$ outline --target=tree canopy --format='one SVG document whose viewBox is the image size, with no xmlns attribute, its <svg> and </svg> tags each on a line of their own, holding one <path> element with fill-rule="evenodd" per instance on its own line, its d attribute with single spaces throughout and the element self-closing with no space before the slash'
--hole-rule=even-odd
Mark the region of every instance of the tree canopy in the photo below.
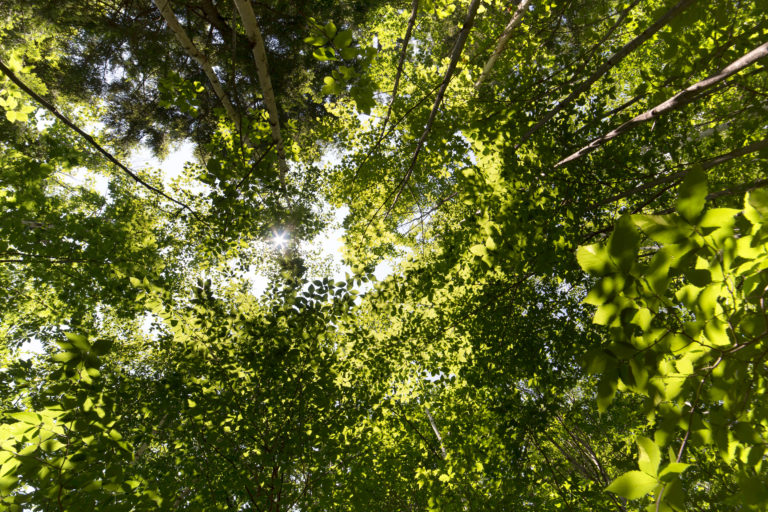
<svg viewBox="0 0 768 512">
<path fill-rule="evenodd" d="M 764 0 L 414 0 L 410 2 L 305 0 L 9 0 L 0 4 L 0 360 L 0 510 L 367 511 L 583 510 L 736 511 L 768 509 L 768 310 L 768 2 Z M 327 263 L 317 246 L 342 214 L 343 267 Z M 192 148 L 178 174 L 166 164 L 137 165 L 139 151 L 160 162 L 180 143 Z M 264 292 L 254 289 L 255 272 L 269 281 Z M 382 263 L 392 272 L 376 279 Z"/>
</svg>

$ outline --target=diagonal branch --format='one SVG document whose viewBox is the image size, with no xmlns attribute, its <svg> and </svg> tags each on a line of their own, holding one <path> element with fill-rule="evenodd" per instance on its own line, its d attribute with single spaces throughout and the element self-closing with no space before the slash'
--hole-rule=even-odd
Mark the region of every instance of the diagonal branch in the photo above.
<svg viewBox="0 0 768 512">
<path fill-rule="evenodd" d="M 494 51 L 486 63 L 480 76 L 474 85 L 475 89 L 478 89 L 490 73 L 497 60 L 504 50 L 511 37 L 514 30 L 522 21 L 524 15 L 531 0 L 521 0 L 515 13 L 505 28 L 498 40 L 496 47 Z"/>
<path fill-rule="evenodd" d="M 768 43 L 764 43 L 729 65 L 716 74 L 689 87 L 653 108 L 637 116 L 604 135 L 592 141 L 586 146 L 555 164 L 555 169 L 571 161 L 579 158 L 593 151 L 612 139 L 630 130 L 636 126 L 651 120 L 655 120 L 663 114 L 692 102 L 702 93 L 713 86 L 751 65 L 760 59 L 768 56 Z"/>
<path fill-rule="evenodd" d="M 636 7 L 640 0 L 633 0 L 633 2 L 627 6 L 624 10 L 620 12 L 617 20 L 606 32 L 601 39 L 592 46 L 585 56 L 583 62 L 579 68 L 574 72 L 572 76 L 577 77 L 581 75 L 585 68 L 598 50 L 603 47 L 605 43 L 615 32 L 621 25 L 634 7 Z"/>
<path fill-rule="evenodd" d="M 258 81 L 262 90 L 263 101 L 267 109 L 273 142 L 277 150 L 280 182 L 284 190 L 287 191 L 285 177 L 288 171 L 284 146 L 280 128 L 277 104 L 268 69 L 266 50 L 261 32 L 259 28 L 256 16 L 249 0 L 233 0 L 240 15 L 247 37 L 251 43 L 254 60 L 257 70 Z"/>
<path fill-rule="evenodd" d="M 521 137 L 520 141 L 516 145 L 516 150 L 523 144 L 547 122 L 580 95 L 589 89 L 593 84 L 614 67 L 620 63 L 626 56 L 650 38 L 662 28 L 673 18 L 697 0 L 681 0 L 649 27 L 639 35 L 616 52 L 586 79 L 582 82 L 562 101 L 549 111 Z"/>
<path fill-rule="evenodd" d="M 179 22 L 170 6 L 170 0 L 152 0 L 155 5 L 161 13 L 169 28 L 188 55 L 199 64 L 211 84 L 216 95 L 224 107 L 228 117 L 235 125 L 237 130 L 241 132 L 241 125 L 242 121 L 240 115 L 235 109 L 229 97 L 224 90 L 222 85 L 215 73 L 209 60 L 195 45 Z"/>
<path fill-rule="evenodd" d="M 424 130 L 418 142 L 410 163 L 409 167 L 404 177 L 390 195 L 395 194 L 395 198 L 385 214 L 386 218 L 398 201 L 404 187 L 412 174 L 418 159 L 421 150 L 430 132 L 439 108 L 456 67 L 473 24 L 481 0 L 472 0 L 463 24 L 463 26 L 453 47 L 452 52 L 451 59 L 436 97 Z M 388 201 L 389 197 L 384 201 L 384 205 Z"/>
<path fill-rule="evenodd" d="M 443 459 L 447 458 L 447 452 L 443 442 L 443 440 L 435 421 L 431 413 L 428 408 L 425 408 L 426 415 L 439 443 Z"/>
<path fill-rule="evenodd" d="M 411 13 L 405 35 L 403 39 L 401 51 L 393 87 L 391 100 L 389 104 L 388 109 L 381 128 L 381 134 L 378 141 L 374 146 L 377 147 L 385 135 L 388 122 L 390 118 L 393 106 L 397 96 L 398 88 L 403 69 L 412 32 L 415 22 L 418 10 L 418 0 L 413 0 Z"/>
<path fill-rule="evenodd" d="M 708 160 L 696 165 L 695 164 L 675 173 L 662 176 L 610 197 L 602 201 L 599 205 L 603 206 L 609 204 L 617 200 L 631 196 L 660 184 L 666 183 L 683 177 L 689 173 L 692 168 L 699 167 L 705 171 L 730 160 L 768 148 L 768 139 L 763 139 Z"/>
<path fill-rule="evenodd" d="M 57 110 L 54 106 L 31 89 L 10 69 L 0 59 L 0 71 L 7 76 L 10 80 L 63 123 L 83 138 L 86 142 L 103 155 L 133 180 L 152 192 L 165 198 L 190 212 L 199 221 L 199 217 L 195 211 L 185 204 L 171 197 L 159 189 L 145 181 L 118 160 L 102 146 L 90 135 L 85 132 Z"/>
</svg>

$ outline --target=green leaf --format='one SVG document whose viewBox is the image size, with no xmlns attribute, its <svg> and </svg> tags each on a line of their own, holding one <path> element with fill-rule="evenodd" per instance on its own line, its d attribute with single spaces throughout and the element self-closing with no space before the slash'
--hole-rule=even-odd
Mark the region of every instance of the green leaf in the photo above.
<svg viewBox="0 0 768 512">
<path fill-rule="evenodd" d="M 72 343 L 77 349 L 84 351 L 90 351 L 91 347 L 87 340 L 86 336 L 80 334 L 69 332 L 65 333 L 65 335 Z"/>
<path fill-rule="evenodd" d="M 759 476 L 747 476 L 739 480 L 739 485 L 741 489 L 741 494 L 745 503 L 755 505 L 764 505 L 768 500 L 768 481 L 767 481 Z"/>
<path fill-rule="evenodd" d="M 338 33 L 333 39 L 333 45 L 340 49 L 347 47 L 351 44 L 352 40 L 352 32 L 349 30 L 343 30 L 338 32 Z"/>
<path fill-rule="evenodd" d="M 687 225 L 682 225 L 678 217 L 669 215 L 642 215 L 636 214 L 631 217 L 634 224 L 653 240 L 662 244 L 673 244 L 685 241 L 692 232 L 691 226 Z"/>
<path fill-rule="evenodd" d="M 627 499 L 637 499 L 641 498 L 652 491 L 658 484 L 657 479 L 641 471 L 631 471 L 619 476 L 605 489 Z"/>
<path fill-rule="evenodd" d="M 651 439 L 644 437 L 637 437 L 638 453 L 638 465 L 641 470 L 650 475 L 655 476 L 657 473 L 661 458 L 660 449 Z"/>
<path fill-rule="evenodd" d="M 98 355 L 104 355 L 108 353 L 114 343 L 114 339 L 103 339 L 103 338 L 94 342 L 92 346 L 92 350 Z"/>
<path fill-rule="evenodd" d="M 327 76 L 324 79 L 324 85 L 321 90 L 321 93 L 325 95 L 338 95 L 342 90 L 341 86 L 339 85 L 333 77 Z"/>
<path fill-rule="evenodd" d="M 343 59 L 347 60 L 351 60 L 358 56 L 359 52 L 356 48 L 348 47 L 346 47 L 341 49 L 341 55 Z"/>
<path fill-rule="evenodd" d="M 676 208 L 683 218 L 692 224 L 698 220 L 704 208 L 707 194 L 707 181 L 705 171 L 700 167 L 696 167 L 687 174 L 679 189 Z"/>
<path fill-rule="evenodd" d="M 659 474 L 660 480 L 665 481 L 669 481 L 677 475 L 685 471 L 691 464 L 676 462 L 671 462 L 664 467 Z"/>
<path fill-rule="evenodd" d="M 304 39 L 304 42 L 312 44 L 314 46 L 319 47 L 324 45 L 328 43 L 329 39 L 324 35 L 310 35 Z"/>
<path fill-rule="evenodd" d="M 323 30 L 325 34 L 329 39 L 333 39 L 335 36 L 337 32 L 337 28 L 335 24 L 331 21 L 330 20 L 323 28 Z"/>
<path fill-rule="evenodd" d="M 9 413 L 8 416 L 19 421 L 27 424 L 36 425 L 40 424 L 42 421 L 42 417 L 38 414 L 34 412 L 30 411 L 21 411 L 23 412 Z"/>
<path fill-rule="evenodd" d="M 711 208 L 705 212 L 699 223 L 699 227 L 706 228 L 718 228 L 729 227 L 734 224 L 736 215 L 740 214 L 740 210 L 729 208 Z"/>
<path fill-rule="evenodd" d="M 745 197 L 744 216 L 754 225 L 765 223 L 768 219 L 768 190 L 764 189 L 756 189 L 749 192 Z"/>
<path fill-rule="evenodd" d="M 617 380 L 617 372 L 616 368 L 611 368 L 603 374 L 598 385 L 597 394 L 598 411 L 603 414 L 612 402 L 616 392 L 618 383 Z"/>
<path fill-rule="evenodd" d="M 351 88 L 350 92 L 356 104 L 358 110 L 366 114 L 370 114 L 371 109 L 376 105 L 373 95 L 374 92 L 372 87 L 357 85 Z"/>
<path fill-rule="evenodd" d="M 68 352 L 61 352 L 53 355 L 52 358 L 55 361 L 63 363 L 66 363 L 77 357 L 79 357 L 79 353 L 72 352 L 66 351 Z"/>
<path fill-rule="evenodd" d="M 629 270 L 636 259 L 640 238 L 639 234 L 632 223 L 632 219 L 628 216 L 623 216 L 617 221 L 613 232 L 609 238 L 608 243 L 608 252 L 618 263 L 620 268 L 626 272 Z"/>
<path fill-rule="evenodd" d="M 14 475 L 9 475 L 0 477 L 0 490 L 6 492 L 12 491 L 16 487 L 18 482 L 18 478 Z"/>
<path fill-rule="evenodd" d="M 55 439 L 49 439 L 49 440 L 42 442 L 40 446 L 43 450 L 47 452 L 51 452 L 59 450 L 67 445 Z"/>
<path fill-rule="evenodd" d="M 705 269 L 690 269 L 685 272 L 686 279 L 691 283 L 697 287 L 702 288 L 710 284 L 712 278 L 709 270 Z"/>
<path fill-rule="evenodd" d="M 586 246 L 582 246 L 578 248 L 576 254 L 577 260 L 582 269 L 587 272 L 594 275 L 602 275 L 611 269 L 610 259 L 606 250 L 599 244 L 593 244 Z"/>
<path fill-rule="evenodd" d="M 487 247 L 483 244 L 477 244 L 470 247 L 469 250 L 470 253 L 478 257 L 483 257 L 487 255 Z"/>
<path fill-rule="evenodd" d="M 317 59 L 321 61 L 336 60 L 336 51 L 332 48 L 326 47 L 322 47 L 313 51 L 313 56 Z"/>
</svg>

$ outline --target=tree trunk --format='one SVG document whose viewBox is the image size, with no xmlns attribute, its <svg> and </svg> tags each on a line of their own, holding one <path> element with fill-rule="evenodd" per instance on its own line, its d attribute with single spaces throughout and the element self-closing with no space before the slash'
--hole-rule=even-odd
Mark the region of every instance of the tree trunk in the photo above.
<svg viewBox="0 0 768 512">
<path fill-rule="evenodd" d="M 551 119 L 567 105 L 588 89 L 611 69 L 620 63 L 627 55 L 649 39 L 677 15 L 697 0 L 681 0 L 652 25 L 614 54 L 591 75 L 577 86 L 567 97 L 548 112 L 522 136 L 515 148 L 519 148 L 524 143 L 547 122 Z"/>
<path fill-rule="evenodd" d="M 262 90 L 263 101 L 267 109 L 273 142 L 277 148 L 280 183 L 285 191 L 286 189 L 285 175 L 288 171 L 284 146 L 280 128 L 278 109 L 268 69 L 267 57 L 263 38 L 259 28 L 256 17 L 249 0 L 233 0 L 240 15 L 247 36 L 252 46 L 252 51 L 257 71 L 258 80 Z"/>
<path fill-rule="evenodd" d="M 496 47 L 493 53 L 486 63 L 480 76 L 474 85 L 477 90 L 490 73 L 498 58 L 505 49 L 507 44 L 511 37 L 514 29 L 520 24 L 530 2 L 530 0 L 521 0 L 515 13 L 505 28 L 497 43 Z"/>
</svg>

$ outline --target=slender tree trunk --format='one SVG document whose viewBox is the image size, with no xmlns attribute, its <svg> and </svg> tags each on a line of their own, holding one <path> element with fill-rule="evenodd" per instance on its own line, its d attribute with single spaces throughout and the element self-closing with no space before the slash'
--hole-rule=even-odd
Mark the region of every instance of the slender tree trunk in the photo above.
<svg viewBox="0 0 768 512">
<path fill-rule="evenodd" d="M 227 23 L 211 0 L 202 0 L 200 5 L 205 17 L 219 32 L 225 41 L 228 39 L 230 31 L 229 32 Z"/>
<path fill-rule="evenodd" d="M 268 70 L 268 65 L 266 51 L 262 35 L 258 25 L 256 16 L 249 0 L 233 0 L 240 15 L 247 36 L 252 46 L 252 51 L 257 71 L 258 80 L 262 90 L 263 101 L 267 109 L 273 142 L 277 150 L 280 182 L 284 190 L 286 190 L 286 182 L 285 177 L 288 171 L 284 146 L 280 127 L 278 110 L 270 76 Z"/>
<path fill-rule="evenodd" d="M 209 81 L 216 95 L 222 104 L 229 118 L 235 125 L 238 131 L 242 132 L 241 119 L 239 114 L 235 109 L 229 97 L 224 90 L 221 83 L 213 70 L 209 60 L 194 44 L 178 21 L 170 6 L 170 0 L 153 0 L 153 2 L 161 13 L 169 28 L 172 32 L 187 54 L 200 65 Z"/>
<path fill-rule="evenodd" d="M 480 76 L 474 85 L 475 89 L 478 89 L 490 73 L 498 58 L 505 49 L 507 44 L 511 37 L 515 28 L 520 24 L 529 4 L 531 0 L 521 0 L 515 13 L 505 28 L 498 40 L 496 47 L 494 51 L 486 63 Z"/>
<path fill-rule="evenodd" d="M 386 133 L 386 129 L 398 91 L 399 83 L 401 77 L 404 64 L 406 59 L 408 46 L 411 38 L 412 30 L 414 26 L 418 10 L 418 4 L 419 0 L 412 0 L 412 6 L 411 13 L 405 34 L 403 40 L 397 69 L 394 81 L 392 96 L 388 109 L 381 128 L 381 135 L 376 146 L 378 146 Z"/>
<path fill-rule="evenodd" d="M 423 132 L 417 143 L 417 146 L 411 159 L 407 172 L 394 191 L 395 197 L 392 203 L 386 212 L 385 217 L 388 215 L 397 203 L 404 187 L 412 174 L 419 156 L 421 150 L 430 132 L 439 108 L 463 50 L 466 41 L 473 24 L 475 16 L 482 0 L 472 0 L 467 12 L 462 29 L 459 34 L 452 51 L 451 60 L 445 74 L 439 90 L 437 94 L 431 111 Z"/>
<path fill-rule="evenodd" d="M 439 443 L 443 459 L 447 458 L 447 451 L 444 445 L 443 440 L 436 423 L 431 413 L 428 408 L 425 408 L 425 412 L 427 417 Z"/>
<path fill-rule="evenodd" d="M 764 43 L 731 64 L 718 73 L 687 88 L 662 103 L 624 123 L 603 136 L 593 140 L 586 146 L 557 163 L 553 168 L 557 168 L 571 161 L 579 158 L 593 151 L 612 139 L 628 131 L 638 125 L 657 118 L 666 113 L 694 101 L 698 95 L 727 78 L 751 65 L 761 58 L 768 56 L 768 43 Z"/>
</svg>

